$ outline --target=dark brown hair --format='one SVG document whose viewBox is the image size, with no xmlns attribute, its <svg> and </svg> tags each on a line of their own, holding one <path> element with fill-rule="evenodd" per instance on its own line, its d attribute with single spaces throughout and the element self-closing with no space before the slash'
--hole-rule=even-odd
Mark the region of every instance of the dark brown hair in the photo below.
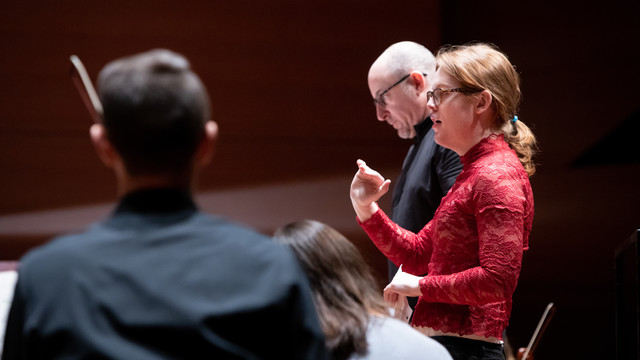
<svg viewBox="0 0 640 360">
<path fill-rule="evenodd" d="M 372 313 L 386 314 L 386 308 L 381 293 L 368 265 L 354 245 L 340 233 L 328 225 L 312 220 L 303 220 L 286 225 L 277 230 L 274 237 L 277 242 L 288 245 L 297 257 L 309 280 L 315 303 L 328 348 L 332 351 L 334 359 L 339 360 L 346 359 L 355 353 L 361 355 L 367 354 L 367 342 L 366 335 L 369 319 Z"/>
<path fill-rule="evenodd" d="M 104 123 L 109 140 L 121 156 L 128 171 L 133 175 L 166 174 L 182 174 L 187 172 L 191 164 L 192 157 L 204 134 L 204 124 L 210 117 L 210 107 L 206 89 L 196 74 L 191 70 L 188 60 L 181 55 L 165 49 L 158 49 L 115 60 L 105 66 L 100 73 L 98 80 L 99 96 L 104 108 Z"/>
</svg>

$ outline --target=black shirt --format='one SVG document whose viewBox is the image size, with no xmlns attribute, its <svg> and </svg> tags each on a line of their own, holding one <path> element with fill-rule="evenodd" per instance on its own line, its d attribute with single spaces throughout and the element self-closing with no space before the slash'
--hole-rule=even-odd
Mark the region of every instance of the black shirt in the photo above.
<svg viewBox="0 0 640 360">
<path fill-rule="evenodd" d="M 5 336 L 4 359 L 326 359 L 327 353 L 306 279 L 290 250 L 255 232 L 226 220 L 199 212 L 188 194 L 172 188 L 138 192 L 125 197 L 111 217 L 80 234 L 64 236 L 28 253 L 21 261 L 18 280 Z"/>
</svg>

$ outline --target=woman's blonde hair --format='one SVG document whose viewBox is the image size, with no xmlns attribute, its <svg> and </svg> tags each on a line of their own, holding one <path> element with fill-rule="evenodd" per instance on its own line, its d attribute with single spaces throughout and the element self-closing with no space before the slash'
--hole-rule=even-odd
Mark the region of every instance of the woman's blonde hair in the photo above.
<svg viewBox="0 0 640 360">
<path fill-rule="evenodd" d="M 438 67 L 461 83 L 463 89 L 473 92 L 487 90 L 492 96 L 492 105 L 496 111 L 495 128 L 501 132 L 509 145 L 516 153 L 529 176 L 535 174 L 535 165 L 532 159 L 537 150 L 537 143 L 533 132 L 516 115 L 522 96 L 520 88 L 520 77 L 506 55 L 499 50 L 495 45 L 486 43 L 474 43 L 456 46 L 448 45 L 441 48 L 436 56 Z"/>
</svg>

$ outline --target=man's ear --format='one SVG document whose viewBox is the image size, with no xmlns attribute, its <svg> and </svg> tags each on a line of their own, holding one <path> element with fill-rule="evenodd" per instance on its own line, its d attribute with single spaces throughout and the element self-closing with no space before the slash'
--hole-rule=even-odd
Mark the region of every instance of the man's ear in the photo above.
<svg viewBox="0 0 640 360">
<path fill-rule="evenodd" d="M 90 129 L 90 136 L 95 149 L 98 155 L 101 160 L 106 166 L 110 168 L 114 168 L 115 164 L 119 157 L 108 138 L 106 128 L 101 124 L 93 124 Z"/>
<path fill-rule="evenodd" d="M 218 126 L 216 122 L 210 120 L 206 122 L 204 127 L 205 131 L 203 138 L 199 145 L 195 156 L 195 160 L 196 164 L 202 167 L 207 165 L 213 157 L 217 143 L 218 133 Z"/>
<path fill-rule="evenodd" d="M 419 93 L 422 93 L 425 89 L 426 84 L 424 75 L 420 72 L 416 71 L 412 71 L 409 77 L 410 78 L 410 82 L 415 88 Z"/>
<path fill-rule="evenodd" d="M 493 98 L 491 94 L 488 90 L 484 90 L 478 94 L 477 97 L 478 101 L 475 109 L 478 114 L 485 112 L 490 109 L 491 109 L 492 105 Z"/>
</svg>

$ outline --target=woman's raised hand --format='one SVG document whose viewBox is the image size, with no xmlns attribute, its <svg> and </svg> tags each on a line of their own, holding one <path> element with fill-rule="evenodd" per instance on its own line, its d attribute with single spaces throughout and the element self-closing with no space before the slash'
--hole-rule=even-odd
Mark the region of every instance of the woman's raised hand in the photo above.
<svg viewBox="0 0 640 360">
<path fill-rule="evenodd" d="M 367 166 L 363 160 L 357 160 L 358 170 L 354 177 L 351 185 L 350 194 L 353 207 L 360 221 L 366 221 L 379 209 L 375 202 L 389 190 L 390 180 L 386 180 L 376 171 Z"/>
</svg>

